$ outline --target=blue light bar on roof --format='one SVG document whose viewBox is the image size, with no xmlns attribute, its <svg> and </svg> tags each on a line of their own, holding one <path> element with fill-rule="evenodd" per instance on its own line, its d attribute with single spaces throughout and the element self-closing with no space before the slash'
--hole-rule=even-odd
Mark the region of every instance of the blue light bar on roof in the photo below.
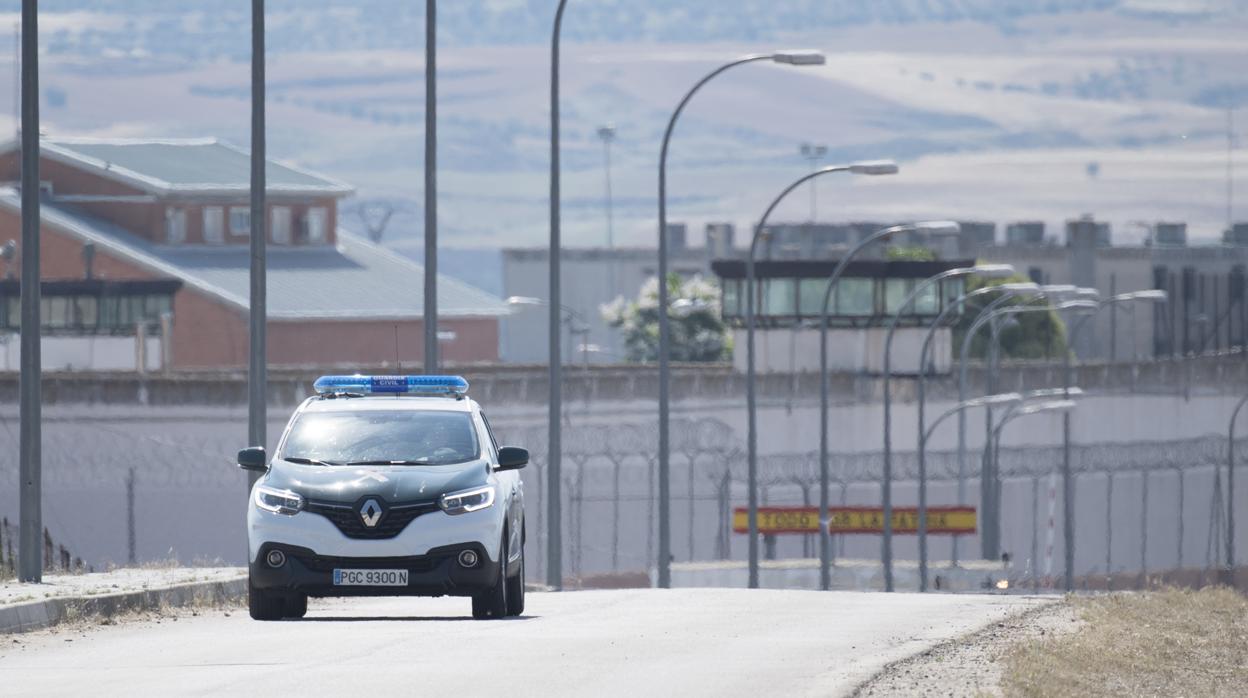
<svg viewBox="0 0 1248 698">
<path fill-rule="evenodd" d="M 468 391 L 469 383 L 460 376 L 416 375 L 408 376 L 367 376 L 366 375 L 338 375 L 322 376 L 315 381 L 314 388 L 318 394 L 346 393 L 373 394 L 462 395 Z"/>
</svg>

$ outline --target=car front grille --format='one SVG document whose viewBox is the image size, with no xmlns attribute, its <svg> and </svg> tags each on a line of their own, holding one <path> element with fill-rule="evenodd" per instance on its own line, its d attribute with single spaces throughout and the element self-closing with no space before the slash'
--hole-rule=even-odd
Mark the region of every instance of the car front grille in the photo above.
<svg viewBox="0 0 1248 698">
<path fill-rule="evenodd" d="M 353 539 L 388 539 L 399 535 L 413 520 L 422 515 L 438 511 L 437 501 L 398 503 L 390 504 L 379 522 L 373 527 L 367 527 L 363 522 L 354 504 L 309 500 L 304 507 L 306 512 L 320 515 L 328 519 L 346 536 Z"/>
</svg>

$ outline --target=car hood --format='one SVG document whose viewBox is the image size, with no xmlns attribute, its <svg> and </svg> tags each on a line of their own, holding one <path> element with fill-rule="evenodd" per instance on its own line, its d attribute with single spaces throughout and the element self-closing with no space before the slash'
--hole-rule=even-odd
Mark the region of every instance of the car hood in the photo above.
<svg viewBox="0 0 1248 698">
<path fill-rule="evenodd" d="M 264 482 L 267 486 L 295 491 L 309 499 L 347 503 L 352 503 L 367 495 L 379 496 L 388 502 L 430 501 L 445 493 L 457 491 L 488 483 L 490 471 L 487 461 L 483 459 L 460 464 L 433 466 L 323 466 L 294 464 L 275 459 Z"/>
</svg>

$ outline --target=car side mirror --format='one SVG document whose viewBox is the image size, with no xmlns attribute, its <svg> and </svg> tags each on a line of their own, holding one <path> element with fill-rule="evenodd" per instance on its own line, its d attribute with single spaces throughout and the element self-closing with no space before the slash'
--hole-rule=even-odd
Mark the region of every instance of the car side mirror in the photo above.
<svg viewBox="0 0 1248 698">
<path fill-rule="evenodd" d="M 267 461 L 267 455 L 263 447 L 249 447 L 239 451 L 237 458 L 238 467 L 244 470 L 260 472 L 264 472 L 268 470 Z"/>
<path fill-rule="evenodd" d="M 499 448 L 498 455 L 499 466 L 497 470 L 513 470 L 522 468 L 529 463 L 529 453 L 527 449 L 518 447 L 506 446 Z"/>
</svg>

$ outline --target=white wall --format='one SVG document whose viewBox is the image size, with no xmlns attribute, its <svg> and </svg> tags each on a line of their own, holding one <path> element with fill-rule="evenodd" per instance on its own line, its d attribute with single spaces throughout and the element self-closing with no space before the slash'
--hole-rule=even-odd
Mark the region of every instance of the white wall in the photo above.
<svg viewBox="0 0 1248 698">
<path fill-rule="evenodd" d="M 43 336 L 41 340 L 41 358 L 43 371 L 134 371 L 138 365 L 138 338 L 134 336 Z M 20 339 L 17 334 L 0 336 L 0 367 L 5 371 L 17 371 L 20 367 Z M 159 336 L 145 337 L 145 371 L 159 371 L 162 367 L 162 342 Z"/>
<path fill-rule="evenodd" d="M 763 373 L 819 371 L 820 332 L 817 328 L 757 329 L 755 333 L 756 351 L 755 370 Z M 882 374 L 886 328 L 849 329 L 835 328 L 828 331 L 828 365 L 831 370 Z M 898 329 L 894 336 L 890 356 L 894 373 L 913 374 L 917 372 L 921 347 L 928 332 L 927 328 L 903 328 Z M 932 342 L 932 359 L 937 373 L 949 372 L 951 364 L 951 331 L 947 328 L 939 328 L 934 335 Z M 734 348 L 733 365 L 739 371 L 746 371 L 747 335 L 745 329 L 733 329 Z"/>
</svg>

